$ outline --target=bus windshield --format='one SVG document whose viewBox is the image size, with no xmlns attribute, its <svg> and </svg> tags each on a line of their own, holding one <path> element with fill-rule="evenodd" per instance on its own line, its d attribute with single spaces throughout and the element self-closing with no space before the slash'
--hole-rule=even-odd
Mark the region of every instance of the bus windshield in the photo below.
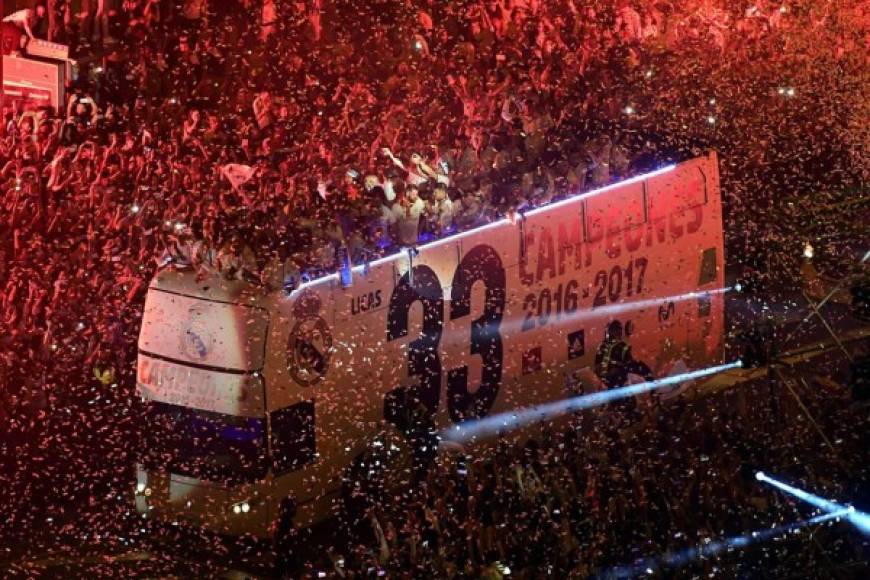
<svg viewBox="0 0 870 580">
<path fill-rule="evenodd" d="M 146 466 L 198 479 L 233 484 L 256 481 L 264 477 L 268 469 L 265 418 L 240 417 L 174 405 L 151 400 L 148 404 L 146 436 Z"/>
</svg>

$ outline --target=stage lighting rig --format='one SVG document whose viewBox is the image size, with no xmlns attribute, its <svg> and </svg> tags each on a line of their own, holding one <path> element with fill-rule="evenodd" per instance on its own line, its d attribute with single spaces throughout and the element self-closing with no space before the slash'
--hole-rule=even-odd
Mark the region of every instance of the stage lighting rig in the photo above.
<svg viewBox="0 0 870 580">
<path fill-rule="evenodd" d="M 809 388 L 803 378 L 795 377 L 793 366 L 780 357 L 779 346 L 781 341 L 777 335 L 776 322 L 773 318 L 767 317 L 754 322 L 736 336 L 740 353 L 738 359 L 743 368 L 766 368 L 768 381 L 771 389 L 772 404 L 777 405 L 778 395 L 777 384 L 784 386 L 789 392 L 805 416 L 831 451 L 836 454 L 836 449 L 804 403 L 796 390 L 798 383 L 802 382 L 805 388 Z M 848 354 L 845 347 L 830 327 L 825 325 L 839 346 Z M 792 368 L 790 373 L 785 372 Z"/>
</svg>

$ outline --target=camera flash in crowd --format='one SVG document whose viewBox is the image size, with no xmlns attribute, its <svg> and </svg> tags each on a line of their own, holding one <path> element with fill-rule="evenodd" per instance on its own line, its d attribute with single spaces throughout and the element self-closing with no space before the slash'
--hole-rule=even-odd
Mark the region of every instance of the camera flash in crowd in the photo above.
<svg viewBox="0 0 870 580">
<path fill-rule="evenodd" d="M 140 210 L 140 206 L 137 204 L 133 204 L 130 210 L 132 214 L 137 214 Z"/>
<path fill-rule="evenodd" d="M 635 109 L 632 105 L 627 105 L 623 110 L 623 112 L 627 115 L 632 115 L 635 113 Z"/>
<path fill-rule="evenodd" d="M 711 125 L 713 125 L 716 123 L 716 119 L 713 115 L 707 117 L 707 123 Z"/>
<path fill-rule="evenodd" d="M 805 244 L 803 252 L 803 256 L 808 259 L 812 259 L 814 256 L 814 249 L 810 242 L 809 241 L 805 243 Z"/>
</svg>

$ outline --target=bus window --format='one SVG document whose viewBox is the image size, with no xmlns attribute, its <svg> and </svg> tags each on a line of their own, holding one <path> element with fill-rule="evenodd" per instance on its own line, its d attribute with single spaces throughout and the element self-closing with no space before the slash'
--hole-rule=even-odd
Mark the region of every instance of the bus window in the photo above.
<svg viewBox="0 0 870 580">
<path fill-rule="evenodd" d="M 715 246 L 704 250 L 701 257 L 701 265 L 699 275 L 698 285 L 703 286 L 707 284 L 716 282 L 718 276 L 717 257 L 717 252 Z"/>
<path fill-rule="evenodd" d="M 148 426 L 145 434 L 147 454 L 144 463 L 149 468 L 159 469 L 198 479 L 228 483 L 252 482 L 263 478 L 268 470 L 265 439 L 265 420 L 261 418 L 239 417 L 152 401 L 148 403 Z"/>
<path fill-rule="evenodd" d="M 139 343 L 140 352 L 179 363 L 213 367 L 222 370 L 237 370 L 248 371 L 261 369 L 263 365 L 266 333 L 269 318 L 265 310 L 252 306 L 219 302 L 181 295 L 152 288 L 147 294 Z"/>
<path fill-rule="evenodd" d="M 271 428 L 273 463 L 274 473 L 277 475 L 298 469 L 314 460 L 316 448 L 315 433 L 314 402 L 306 401 L 271 413 Z"/>
</svg>

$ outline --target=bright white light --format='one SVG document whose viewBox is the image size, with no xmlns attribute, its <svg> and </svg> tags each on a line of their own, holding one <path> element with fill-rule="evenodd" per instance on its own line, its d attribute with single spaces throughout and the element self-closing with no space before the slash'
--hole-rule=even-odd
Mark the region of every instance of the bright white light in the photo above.
<svg viewBox="0 0 870 580">
<path fill-rule="evenodd" d="M 712 125 L 716 123 L 716 119 L 713 115 L 707 117 L 707 122 Z"/>
<path fill-rule="evenodd" d="M 793 88 L 788 88 L 786 91 L 787 96 L 791 97 L 795 96 L 796 92 L 797 91 Z"/>
<path fill-rule="evenodd" d="M 235 504 L 232 509 L 234 514 L 240 514 L 242 510 L 241 506 L 239 504 Z"/>
<path fill-rule="evenodd" d="M 131 207 L 131 213 L 136 214 L 140 211 L 140 206 L 136 204 L 133 204 Z"/>
<path fill-rule="evenodd" d="M 731 286 L 703 291 L 694 291 L 682 294 L 665 297 L 622 302 L 607 305 L 596 308 L 582 308 L 573 313 L 563 314 L 562 318 L 553 322 L 554 327 L 562 327 L 570 324 L 574 324 L 581 320 L 605 317 L 609 318 L 628 313 L 634 313 L 647 308 L 657 308 L 670 302 L 677 304 L 686 301 L 702 298 L 710 298 L 715 295 L 723 294 L 731 290 Z M 522 318 L 514 321 L 508 321 L 502 325 L 503 332 L 507 334 L 520 331 L 523 322 Z"/>
<path fill-rule="evenodd" d="M 136 488 L 137 493 L 143 493 L 146 487 L 145 483 L 141 482 L 137 483 Z"/>
<path fill-rule="evenodd" d="M 787 90 L 783 87 L 781 87 L 778 89 L 778 93 L 781 95 L 784 95 L 786 91 Z"/>
<path fill-rule="evenodd" d="M 416 50 L 422 50 L 423 46 L 422 42 L 418 40 L 416 42 L 415 40 L 414 46 Z"/>
<path fill-rule="evenodd" d="M 614 183 L 527 211 L 524 215 L 530 217 L 539 213 L 574 202 L 579 199 L 594 196 L 628 184 L 642 182 L 672 171 L 676 168 L 676 164 L 671 164 L 645 174 L 640 174 L 619 182 Z M 473 229 L 442 238 L 418 247 L 419 252 L 447 243 L 454 243 L 469 236 L 478 234 L 489 229 L 497 228 L 510 223 L 507 218 L 502 218 Z M 378 259 L 366 264 L 359 264 L 352 267 L 352 271 L 359 272 L 408 256 L 406 251 L 401 251 Z M 334 273 L 303 282 L 294 289 L 291 295 L 297 294 L 304 289 L 317 286 L 333 280 L 339 280 L 339 273 Z M 166 222 L 166 226 L 170 227 L 170 222 Z"/>
<path fill-rule="evenodd" d="M 649 69 L 651 70 L 647 70 L 645 74 L 646 78 L 651 78 L 653 75 L 653 70 Z"/>
<path fill-rule="evenodd" d="M 715 374 L 738 367 L 739 363 L 726 364 L 688 372 L 648 382 L 598 392 L 490 416 L 477 420 L 473 420 L 458 424 L 441 432 L 442 439 L 461 443 L 520 428 L 552 419 L 565 414 L 599 406 L 618 400 Z"/>
<path fill-rule="evenodd" d="M 659 558 L 647 558 L 631 566 L 625 566 L 612 569 L 600 577 L 609 578 L 613 577 L 620 578 L 634 577 L 643 572 L 653 574 L 655 569 L 662 567 L 675 568 L 703 558 L 708 558 L 723 552 L 746 547 L 753 543 L 770 539 L 788 533 L 797 533 L 802 529 L 836 519 L 847 514 L 848 510 L 843 509 L 835 512 L 822 514 L 810 519 L 750 532 L 743 535 L 714 541 L 708 538 L 699 545 L 682 551 L 669 553 Z"/>
<path fill-rule="evenodd" d="M 642 182 L 646 180 L 669 172 L 675 169 L 677 165 L 671 164 L 649 173 L 643 174 L 574 196 L 539 207 L 524 213 L 527 218 L 558 207 L 572 203 L 579 199 L 585 199 L 611 190 L 628 184 Z M 459 235 L 463 235 L 480 231 L 480 228 Z"/>
<path fill-rule="evenodd" d="M 759 471 L 757 472 L 756 472 L 755 476 L 758 481 L 762 481 L 765 479 L 765 475 L 763 472 Z"/>
<path fill-rule="evenodd" d="M 632 115 L 635 113 L 635 109 L 632 105 L 628 105 L 623 110 L 626 115 Z"/>
<path fill-rule="evenodd" d="M 870 536 L 870 515 L 857 510 L 852 510 L 839 504 L 794 487 L 772 478 L 760 472 L 761 478 L 756 475 L 757 479 L 770 484 L 814 506 L 827 512 L 829 516 L 835 514 L 837 518 L 844 514 L 847 520 L 865 535 Z"/>
<path fill-rule="evenodd" d="M 241 505 L 241 511 L 244 513 L 248 513 L 250 510 L 250 504 L 247 502 L 243 502 Z"/>
<path fill-rule="evenodd" d="M 814 256 L 814 249 L 810 242 L 806 242 L 805 245 L 803 253 L 804 257 L 808 259 L 812 259 Z"/>
<path fill-rule="evenodd" d="M 184 229 L 184 224 L 180 222 L 177 222 L 174 227 L 178 231 L 180 231 Z"/>
<path fill-rule="evenodd" d="M 715 105 L 716 103 L 716 99 L 714 98 L 710 98 L 708 102 L 710 106 L 711 105 Z"/>
</svg>

